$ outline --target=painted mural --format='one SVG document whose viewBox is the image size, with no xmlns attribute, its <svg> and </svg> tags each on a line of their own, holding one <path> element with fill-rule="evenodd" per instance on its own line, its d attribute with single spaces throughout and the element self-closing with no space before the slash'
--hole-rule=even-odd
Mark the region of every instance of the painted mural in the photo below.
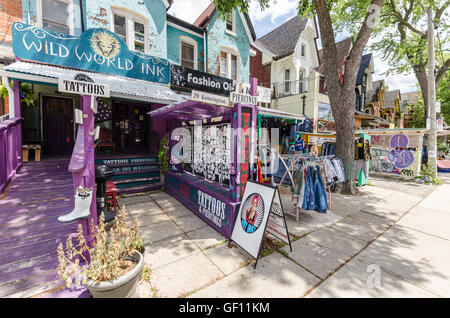
<svg viewBox="0 0 450 318">
<path fill-rule="evenodd" d="M 409 176 L 416 176 L 420 171 L 420 153 L 421 149 L 420 144 L 421 143 L 420 136 L 414 135 L 397 134 L 395 135 L 371 135 L 371 139 L 372 159 L 370 163 L 370 171 L 382 173 Z"/>
</svg>

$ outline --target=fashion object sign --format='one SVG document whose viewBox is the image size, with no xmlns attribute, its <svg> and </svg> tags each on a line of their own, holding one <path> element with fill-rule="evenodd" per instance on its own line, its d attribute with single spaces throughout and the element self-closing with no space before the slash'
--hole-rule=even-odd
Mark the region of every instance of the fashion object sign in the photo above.
<svg viewBox="0 0 450 318">
<path fill-rule="evenodd" d="M 187 88 L 207 92 L 220 94 L 225 96 L 229 96 L 230 92 L 234 90 L 233 80 L 203 72 L 190 69 L 180 66 L 171 64 L 171 85 L 179 87 Z"/>
<path fill-rule="evenodd" d="M 129 50 L 125 42 L 116 34 L 104 29 L 90 29 L 84 32 L 80 37 L 54 32 L 18 22 L 12 25 L 13 51 L 16 57 L 39 62 L 62 66 L 127 77 L 164 84 L 168 84 L 170 79 L 170 64 L 168 60 L 150 56 L 140 52 Z"/>
</svg>

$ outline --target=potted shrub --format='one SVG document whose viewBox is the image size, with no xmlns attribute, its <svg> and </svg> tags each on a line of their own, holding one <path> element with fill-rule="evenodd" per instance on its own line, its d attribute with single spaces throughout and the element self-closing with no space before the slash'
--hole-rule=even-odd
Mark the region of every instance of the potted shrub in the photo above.
<svg viewBox="0 0 450 318">
<path fill-rule="evenodd" d="M 101 214 L 98 226 L 91 225 L 91 231 L 92 247 L 90 248 L 84 236 L 81 225 L 78 226 L 77 237 L 78 244 L 74 245 L 70 236 L 66 242 L 66 250 L 61 243 L 58 247 L 58 273 L 61 278 L 66 281 L 66 285 L 70 287 L 75 279 L 77 285 L 81 284 L 87 287 L 94 298 L 125 298 L 134 297 L 138 283 L 142 275 L 144 262 L 143 254 L 138 251 L 142 248 L 142 240 L 139 235 L 137 222 L 130 228 L 126 218 L 127 213 L 124 207 L 118 211 L 115 223 L 108 229 Z"/>
<path fill-rule="evenodd" d="M 160 179 L 162 184 L 164 185 L 164 182 L 165 174 L 168 170 L 169 166 L 169 153 L 168 155 L 169 149 L 168 138 L 168 134 L 166 134 L 161 140 L 158 154 L 160 170 Z"/>
</svg>

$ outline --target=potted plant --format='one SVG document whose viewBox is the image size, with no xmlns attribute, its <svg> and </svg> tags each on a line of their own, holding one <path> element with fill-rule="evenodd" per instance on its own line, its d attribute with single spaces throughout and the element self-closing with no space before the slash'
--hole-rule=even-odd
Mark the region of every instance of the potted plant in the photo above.
<svg viewBox="0 0 450 318">
<path fill-rule="evenodd" d="M 164 182 L 165 174 L 168 170 L 169 166 L 169 156 L 168 152 L 169 152 L 168 138 L 168 134 L 166 134 L 161 140 L 158 154 L 160 170 L 160 179 L 162 184 L 164 185 Z"/>
<path fill-rule="evenodd" d="M 91 248 L 84 237 L 82 228 L 80 223 L 77 233 L 77 244 L 73 245 L 71 237 L 67 238 L 65 251 L 60 243 L 58 247 L 58 273 L 61 278 L 66 281 L 66 285 L 70 287 L 75 279 L 77 285 L 81 284 L 87 287 L 94 298 L 128 298 L 134 296 L 143 271 L 144 261 L 143 254 L 138 251 L 142 248 L 142 240 L 139 235 L 137 223 L 130 227 L 127 221 L 127 214 L 124 207 L 118 211 L 115 223 L 108 228 L 104 222 L 104 216 L 102 212 L 97 227 L 91 222 Z"/>
</svg>

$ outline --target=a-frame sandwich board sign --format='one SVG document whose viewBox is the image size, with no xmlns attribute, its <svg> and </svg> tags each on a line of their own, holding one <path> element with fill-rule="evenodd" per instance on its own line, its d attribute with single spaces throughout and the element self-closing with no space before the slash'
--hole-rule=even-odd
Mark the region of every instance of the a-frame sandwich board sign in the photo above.
<svg viewBox="0 0 450 318">
<path fill-rule="evenodd" d="M 256 259 L 254 269 L 256 267 L 261 250 L 263 237 L 266 232 L 272 235 L 290 245 L 291 252 L 292 249 L 288 231 L 278 187 L 252 181 L 248 180 L 242 199 L 229 243 L 234 242 Z"/>
</svg>

